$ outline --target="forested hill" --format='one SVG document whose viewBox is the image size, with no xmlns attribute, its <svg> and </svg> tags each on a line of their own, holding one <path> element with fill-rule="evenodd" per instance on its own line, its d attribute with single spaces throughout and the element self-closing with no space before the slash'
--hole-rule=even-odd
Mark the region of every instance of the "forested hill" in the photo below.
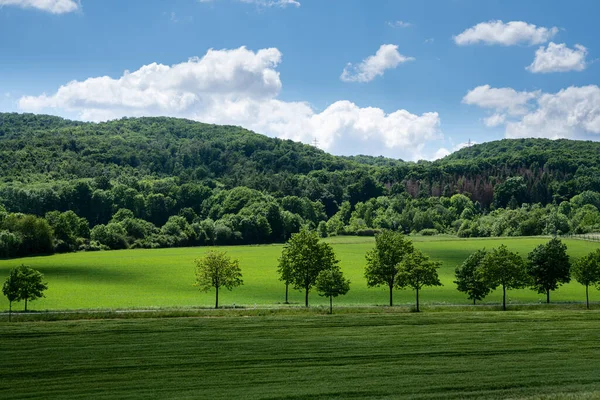
<svg viewBox="0 0 600 400">
<path fill-rule="evenodd" d="M 505 139 L 466 147 L 438 161 L 410 166 L 410 173 L 400 172 L 405 176 L 404 183 L 411 195 L 446 196 L 456 193 L 466 193 L 486 207 L 493 203 L 496 186 L 511 177 L 519 176 L 523 178 L 528 190 L 516 201 L 545 204 L 567 200 L 586 190 L 600 191 L 600 142 L 567 140 L 531 139 Z M 506 205 L 501 201 L 499 205 Z"/>
<path fill-rule="evenodd" d="M 329 213 L 344 200 L 365 200 L 370 194 L 349 193 L 346 187 L 362 180 L 363 185 L 380 184 L 396 193 L 406 190 L 412 197 L 447 196 L 457 193 L 466 193 L 485 207 L 492 205 L 495 186 L 514 176 L 523 176 L 528 188 L 528 198 L 516 200 L 545 204 L 557 200 L 566 200 L 585 190 L 600 191 L 600 143 L 568 140 L 524 139 L 495 141 L 464 148 L 438 161 L 413 163 L 381 157 L 362 156 L 336 157 L 311 146 L 287 140 L 276 139 L 254 133 L 239 127 L 211 125 L 176 118 L 129 118 L 103 123 L 83 123 L 45 115 L 0 113 L 0 181 L 15 187 L 21 183 L 30 186 L 89 178 L 113 181 L 174 178 L 180 184 L 187 182 L 202 182 L 211 187 L 231 188 L 244 186 L 280 196 L 295 195 L 316 200 L 330 199 Z M 375 189 L 372 194 L 382 194 Z"/>
<path fill-rule="evenodd" d="M 281 173 L 306 174 L 314 170 L 324 170 L 331 171 L 355 169 L 360 160 L 356 162 L 330 155 L 316 148 L 292 141 L 270 138 L 238 127 L 211 125 L 176 118 L 138 118 L 124 119 L 102 123 L 80 123 L 43 115 L 21 114 L 0 114 L 0 164 L 5 182 L 14 180 L 51 181 L 58 179 L 86 178 L 107 175 L 112 179 L 124 174 L 140 177 L 176 177 L 185 180 L 219 179 L 229 186 L 252 185 L 256 175 Z"/>
<path fill-rule="evenodd" d="M 128 118 L 102 123 L 74 122 L 51 116 L 13 113 L 0 115 L 0 255 L 43 252 L 26 247 L 39 244 L 40 239 L 25 245 L 27 232 L 34 230 L 17 213 L 46 218 L 55 236 L 47 241 L 57 248 L 120 247 L 157 247 L 211 243 L 260 243 L 284 240 L 303 225 L 319 226 L 322 234 L 367 233 L 381 228 L 400 229 L 408 233 L 426 230 L 470 236 L 535 234 L 600 229 L 600 143 L 563 140 L 526 139 L 497 141 L 468 147 L 435 162 L 407 162 L 381 157 L 360 156 L 340 157 L 301 143 L 267 137 L 238 127 L 212 125 L 174 118 Z M 533 205 L 544 213 L 532 216 Z M 583 206 L 590 215 L 578 215 Z M 504 223 L 499 215 L 512 218 Z M 520 217 L 510 216 L 518 208 Z"/>
</svg>

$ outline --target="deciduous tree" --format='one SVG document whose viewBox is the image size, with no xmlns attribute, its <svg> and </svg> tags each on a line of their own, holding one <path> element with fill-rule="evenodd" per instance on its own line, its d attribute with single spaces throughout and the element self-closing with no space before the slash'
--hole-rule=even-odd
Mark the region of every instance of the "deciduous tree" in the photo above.
<svg viewBox="0 0 600 400">
<path fill-rule="evenodd" d="M 285 286 L 285 304 L 289 304 L 289 286 L 292 282 L 292 275 L 291 266 L 289 262 L 291 258 L 285 254 L 286 250 L 285 248 L 284 251 L 279 259 L 279 262 L 277 271 L 279 275 L 279 279 L 284 282 Z"/>
<path fill-rule="evenodd" d="M 330 314 L 332 314 L 332 305 L 333 297 L 336 297 L 340 295 L 344 295 L 350 290 L 350 281 L 345 278 L 342 272 L 336 264 L 331 268 L 321 271 L 317 277 L 316 285 L 319 295 L 326 297 L 329 297 L 330 303 Z"/>
<path fill-rule="evenodd" d="M 407 287 L 415 290 L 416 298 L 416 311 L 420 312 L 419 303 L 419 291 L 426 286 L 442 286 L 437 271 L 441 263 L 432 260 L 419 250 L 415 249 L 412 252 L 406 255 L 400 265 L 398 276 L 396 282 L 396 286 L 401 289 Z"/>
<path fill-rule="evenodd" d="M 586 306 L 589 310 L 589 285 L 596 285 L 600 284 L 600 248 L 594 251 L 581 258 L 574 263 L 573 270 L 573 277 L 581 284 L 585 286 L 586 290 Z"/>
<path fill-rule="evenodd" d="M 493 289 L 502 286 L 503 294 L 503 310 L 506 310 L 506 291 L 510 289 L 524 288 L 528 282 L 528 278 L 525 269 L 524 262 L 519 254 L 509 251 L 505 245 L 501 245 L 485 256 L 481 266 L 481 273 L 483 279 L 489 287 Z"/>
<path fill-rule="evenodd" d="M 280 260 L 280 265 L 287 265 L 289 268 L 289 274 L 290 282 L 296 289 L 305 291 L 305 306 L 308 307 L 309 293 L 311 289 L 316 283 L 317 277 L 322 270 L 327 270 L 335 267 L 339 262 L 336 258 L 332 247 L 328 244 L 320 241 L 317 232 L 312 232 L 302 228 L 300 232 L 292 235 L 290 239 L 284 246 Z"/>
<path fill-rule="evenodd" d="M 473 253 L 463 262 L 461 266 L 456 268 L 455 273 L 456 280 L 454 282 L 457 286 L 458 290 L 467 294 L 469 299 L 473 300 L 473 304 L 484 299 L 489 293 L 491 289 L 484 280 L 481 275 L 480 267 L 483 260 L 487 254 L 487 251 L 483 249 Z"/>
<path fill-rule="evenodd" d="M 536 290 L 540 293 L 546 293 L 546 302 L 550 304 L 550 291 L 556 290 L 561 284 L 570 282 L 570 272 L 571 264 L 568 256 L 566 252 L 567 246 L 559 239 L 555 237 L 545 244 L 541 244 L 528 254 L 528 262 L 526 266 L 527 272 L 531 279 L 532 289 Z"/>
<path fill-rule="evenodd" d="M 9 323 L 11 319 L 12 309 L 12 302 L 20 300 L 20 295 L 19 291 L 20 287 L 20 276 L 18 268 L 14 268 L 10 271 L 9 275 L 3 285 L 2 290 L 3 293 L 7 298 L 9 302 Z"/>
<path fill-rule="evenodd" d="M 22 265 L 11 270 L 10 274 L 3 286 L 3 292 L 10 302 L 24 300 L 25 304 L 24 310 L 27 311 L 28 301 L 32 301 L 45 296 L 43 293 L 48 288 L 46 283 L 43 282 L 43 273 L 24 265 Z M 12 303 L 10 306 L 10 311 L 12 311 Z"/>
<path fill-rule="evenodd" d="M 393 290 L 397 282 L 397 278 L 400 268 L 400 264 L 408 254 L 411 254 L 414 250 L 412 242 L 405 237 L 402 233 L 386 230 L 375 236 L 375 248 L 366 253 L 367 265 L 365 269 L 365 276 L 369 287 L 387 285 L 389 289 L 389 305 L 393 307 Z"/>
<path fill-rule="evenodd" d="M 215 308 L 219 308 L 219 288 L 224 287 L 230 290 L 243 284 L 242 275 L 238 260 L 230 258 L 225 252 L 215 251 L 209 251 L 204 257 L 195 261 L 196 265 L 196 281 L 195 285 L 202 291 L 207 292 L 214 287 L 216 292 L 215 303 Z"/>
</svg>

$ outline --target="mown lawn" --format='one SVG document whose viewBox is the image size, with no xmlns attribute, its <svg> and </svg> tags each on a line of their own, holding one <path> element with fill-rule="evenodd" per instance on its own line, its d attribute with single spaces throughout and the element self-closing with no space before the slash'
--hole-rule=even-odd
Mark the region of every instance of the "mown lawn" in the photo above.
<svg viewBox="0 0 600 400">
<path fill-rule="evenodd" d="M 7 276 L 10 268 L 24 263 L 43 272 L 49 285 L 45 298 L 30 303 L 30 308 L 36 310 L 124 308 L 177 307 L 211 307 L 214 303 L 214 293 L 200 293 L 194 286 L 194 260 L 204 254 L 208 247 L 170 249 L 113 251 L 89 253 L 76 253 L 0 261 L 0 277 Z M 504 244 L 526 256 L 536 245 L 546 242 L 549 238 L 526 238 L 458 239 L 446 237 L 423 238 L 417 237 L 414 244 L 433 258 L 442 262 L 440 277 L 445 286 L 437 288 L 425 288 L 421 294 L 422 304 L 469 304 L 466 296 L 457 291 L 453 282 L 455 269 L 471 252 L 484 247 L 489 249 Z M 281 253 L 282 245 L 238 246 L 221 248 L 240 260 L 245 284 L 231 292 L 221 290 L 220 301 L 221 305 L 266 306 L 281 306 L 284 300 L 284 286 L 278 279 L 276 272 L 277 260 Z M 365 253 L 374 246 L 374 238 L 348 237 L 328 238 L 334 247 L 342 269 L 351 281 L 351 289 L 348 295 L 335 300 L 338 305 L 382 305 L 388 302 L 387 288 L 367 288 L 363 274 L 365 263 Z M 552 293 L 551 300 L 559 302 L 583 302 L 585 289 L 577 283 L 571 283 Z M 545 297 L 530 290 L 508 291 L 509 303 L 532 303 L 545 301 Z M 570 255 L 577 258 L 599 247 L 599 243 L 571 240 L 566 240 Z M 395 291 L 395 304 L 407 304 L 414 301 L 412 290 Z M 303 305 L 303 293 L 291 291 L 292 306 Z M 328 301 L 311 292 L 310 305 L 324 305 Z M 501 293 L 493 293 L 486 299 L 486 303 L 500 303 Z M 0 300 L 0 310 L 8 310 L 8 302 L 3 296 Z M 592 288 L 591 301 L 600 301 L 600 294 Z M 23 308 L 21 304 L 16 304 L 15 309 Z"/>
<path fill-rule="evenodd" d="M 542 311 L 403 313 L 364 314 L 245 317 L 135 319 L 115 320 L 8 323 L 0 324 L 0 377 L 0 391 L 2 399 L 157 398 L 255 399 L 384 398 L 483 398 L 590 399 L 600 397 L 600 311 L 546 310 Z"/>
</svg>

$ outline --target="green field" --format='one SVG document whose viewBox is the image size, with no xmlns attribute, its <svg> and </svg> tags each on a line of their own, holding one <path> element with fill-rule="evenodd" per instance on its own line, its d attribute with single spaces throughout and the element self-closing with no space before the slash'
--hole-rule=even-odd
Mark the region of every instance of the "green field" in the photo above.
<svg viewBox="0 0 600 400">
<path fill-rule="evenodd" d="M 0 324 L 2 362 L 0 366 L 0 392 L 3 399 L 46 398 L 93 399 L 126 398 L 286 399 L 353 398 L 474 398 L 591 399 L 600 397 L 600 311 L 566 310 L 487 312 L 385 313 L 381 307 L 378 314 L 323 315 L 250 317 L 132 319 L 119 320 L 40 322 Z"/>
<path fill-rule="evenodd" d="M 24 263 L 43 272 L 49 285 L 45 298 L 30 303 L 30 309 L 38 310 L 176 307 L 211 307 L 214 303 L 214 293 L 200 293 L 194 286 L 194 260 L 207 251 L 207 247 L 75 253 L 0 261 L 0 276 L 7 276 L 10 268 Z M 483 247 L 490 249 L 504 243 L 524 256 L 538 244 L 546 242 L 548 238 L 457 239 L 441 237 L 427 238 L 415 237 L 415 245 L 433 258 L 442 262 L 440 274 L 444 286 L 439 288 L 425 288 L 421 294 L 422 304 L 469 304 L 465 295 L 457 291 L 453 282 L 454 269 L 472 252 Z M 285 286 L 278 280 L 275 270 L 282 245 L 265 245 L 261 246 L 237 246 L 224 248 L 230 255 L 239 259 L 243 272 L 245 284 L 231 292 L 221 291 L 220 304 L 227 306 L 283 306 Z M 341 268 L 352 282 L 349 294 L 336 300 L 338 305 L 384 305 L 388 300 L 386 288 L 367 288 L 363 274 L 365 252 L 374 246 L 374 238 L 346 237 L 329 238 L 341 263 Z M 577 283 L 570 283 L 552 294 L 552 300 L 558 302 L 583 302 L 585 289 Z M 508 291 L 509 303 L 534 303 L 546 301 L 544 296 L 530 290 Z M 579 257 L 597 248 L 600 244 L 578 240 L 566 240 L 571 257 Z M 414 301 L 412 290 L 395 291 L 395 304 L 407 304 Z M 290 299 L 293 305 L 303 305 L 303 293 L 291 291 Z M 310 299 L 312 305 L 323 305 L 328 302 L 313 292 Z M 501 292 L 489 294 L 486 302 L 493 304 L 501 302 Z M 8 310 L 8 303 L 3 296 L 0 301 L 0 309 Z M 600 300 L 600 294 L 592 288 L 591 301 Z M 17 304 L 14 309 L 20 309 L 23 305 Z"/>
</svg>

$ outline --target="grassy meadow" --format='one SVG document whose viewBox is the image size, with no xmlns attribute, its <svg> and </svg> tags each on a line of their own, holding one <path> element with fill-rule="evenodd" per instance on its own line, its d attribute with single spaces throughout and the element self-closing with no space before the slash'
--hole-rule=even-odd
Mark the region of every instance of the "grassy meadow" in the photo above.
<svg viewBox="0 0 600 400">
<path fill-rule="evenodd" d="M 0 366 L 0 392 L 4 400 L 29 398 L 100 399 L 166 398 L 249 399 L 391 398 L 440 399 L 494 398 L 533 399 L 591 399 L 600 397 L 600 311 L 563 310 L 487 312 L 389 313 L 378 307 L 377 313 L 324 315 L 250 317 L 127 319 L 122 320 L 39 322 L 0 324 L 2 362 Z"/>
<path fill-rule="evenodd" d="M 194 286 L 194 259 L 202 256 L 209 247 L 144 250 L 143 249 L 99 252 L 75 253 L 7 260 L 0 260 L 0 277 L 7 276 L 10 269 L 23 263 L 43 272 L 49 287 L 45 297 L 30 303 L 30 310 L 96 309 L 172 307 L 211 307 L 214 303 L 214 292 L 201 293 Z M 421 293 L 422 304 L 470 304 L 465 295 L 457 291 L 453 282 L 455 269 L 471 252 L 484 247 L 490 249 L 504 243 L 524 256 L 537 245 L 546 242 L 548 238 L 459 239 L 448 237 L 414 237 L 415 245 L 431 257 L 444 263 L 439 271 L 444 287 L 426 288 Z M 239 258 L 245 285 L 230 292 L 225 290 L 220 292 L 220 304 L 253 307 L 282 306 L 284 301 L 284 288 L 275 271 L 282 245 L 223 247 L 232 257 Z M 334 300 L 334 305 L 386 305 L 388 300 L 386 288 L 367 288 L 363 273 L 366 252 L 374 246 L 374 239 L 362 237 L 336 237 L 327 239 L 333 246 L 345 274 L 351 281 L 351 289 L 348 295 Z M 551 300 L 558 302 L 583 302 L 585 289 L 575 281 L 551 294 Z M 509 303 L 533 303 L 545 301 L 544 296 L 528 289 L 508 291 Z M 566 239 L 569 253 L 574 259 L 599 247 L 600 243 Z M 411 290 L 395 291 L 394 302 L 399 305 L 414 302 L 414 294 Z M 302 292 L 290 290 L 290 300 L 293 306 L 304 305 Z M 325 305 L 328 301 L 311 292 L 310 305 Z M 502 294 L 498 291 L 487 296 L 486 303 L 500 303 Z M 600 294 L 593 288 L 590 294 L 592 301 L 600 300 Z M 8 302 L 4 296 L 0 300 L 0 309 L 8 310 Z M 13 309 L 20 310 L 23 304 L 16 303 Z"/>
</svg>

